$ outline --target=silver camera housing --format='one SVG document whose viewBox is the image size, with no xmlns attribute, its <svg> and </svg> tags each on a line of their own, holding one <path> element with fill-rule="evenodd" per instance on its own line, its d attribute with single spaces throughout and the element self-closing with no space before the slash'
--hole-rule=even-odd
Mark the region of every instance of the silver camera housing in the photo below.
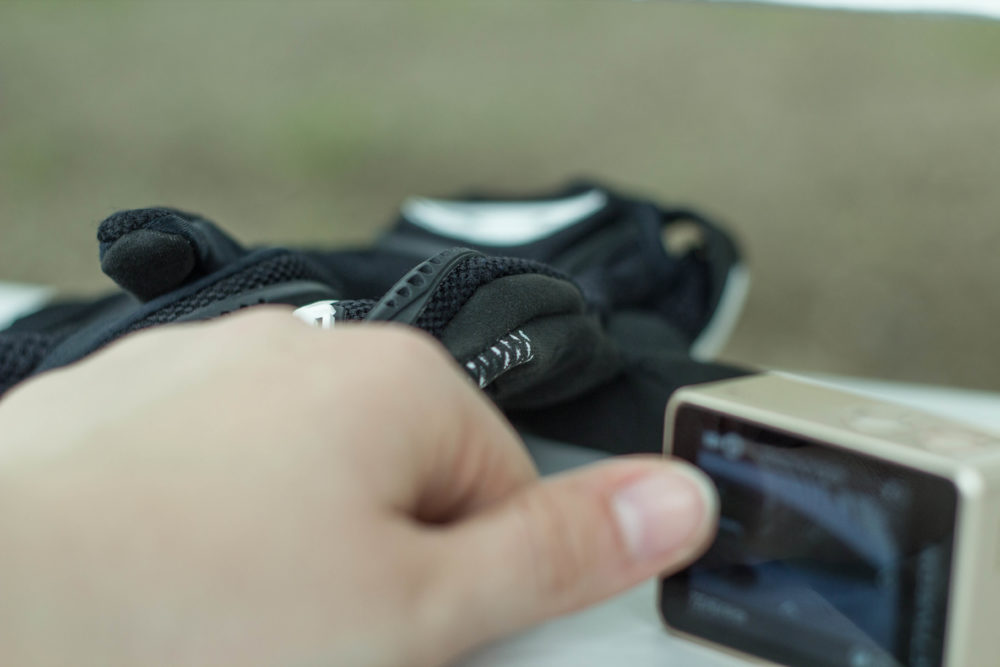
<svg viewBox="0 0 1000 667">
<path fill-rule="evenodd" d="M 659 607 L 667 627 L 673 632 L 765 664 L 841 664 L 856 667 L 882 667 L 886 665 L 980 665 L 1000 663 L 1000 509 L 1000 436 L 914 409 L 780 374 L 764 374 L 688 387 L 676 392 L 667 406 L 664 451 L 699 464 L 712 461 L 740 472 L 744 484 L 760 483 L 760 499 L 784 479 L 814 485 L 828 511 L 851 515 L 850 502 L 874 506 L 881 502 L 874 494 L 848 487 L 857 481 L 820 480 L 822 461 L 837 461 L 835 468 L 879 469 L 877 480 L 915 479 L 913 507 L 935 507 L 937 489 L 949 520 L 954 505 L 950 552 L 940 615 L 934 622 L 935 638 L 898 637 L 899 645 L 932 639 L 937 645 L 926 652 L 888 647 L 807 658 L 808 646 L 797 653 L 795 644 L 808 642 L 807 625 L 790 618 L 786 627 L 767 621 L 767 636 L 747 639 L 757 609 L 697 591 L 695 582 L 700 560 L 679 575 L 662 580 Z M 775 552 L 796 552 L 796 543 L 805 539 L 802 531 L 789 529 L 788 534 L 760 529 L 772 519 L 780 525 L 781 518 L 765 509 L 733 507 L 730 517 L 723 497 L 723 523 L 728 521 L 737 537 L 732 544 L 761 543 L 763 533 Z M 767 458 L 780 466 L 780 456 L 795 456 L 816 451 L 820 464 L 800 466 L 795 472 L 767 470 Z M 932 515 L 899 517 L 897 506 L 889 520 L 922 529 Z M 730 433 L 745 432 L 782 440 L 775 450 Z M 728 424 L 724 429 L 691 427 L 696 424 Z M 797 516 L 797 525 L 808 526 L 810 519 Z M 871 528 L 858 524 L 859 539 Z M 917 601 L 907 612 L 919 613 Z M 757 555 L 746 562 L 764 563 Z M 926 621 L 920 633 L 928 634 Z M 845 500 L 850 493 L 859 498 Z"/>
</svg>

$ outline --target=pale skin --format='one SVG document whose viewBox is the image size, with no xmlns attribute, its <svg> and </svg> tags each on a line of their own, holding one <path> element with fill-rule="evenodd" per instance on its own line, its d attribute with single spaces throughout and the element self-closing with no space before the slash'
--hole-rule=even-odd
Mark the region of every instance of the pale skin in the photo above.
<svg viewBox="0 0 1000 667">
<path fill-rule="evenodd" d="M 176 325 L 136 334 L 75 365 L 25 382 L 0 399 L 0 665 L 288 665 L 427 666 L 448 664 L 477 645 L 606 598 L 661 572 L 676 571 L 701 553 L 714 534 L 717 505 L 709 484 L 690 466 L 653 457 L 626 457 L 541 480 L 516 433 L 436 342 L 416 331 L 396 326 L 344 326 L 332 331 L 311 330 L 283 309 L 261 308 L 205 324 Z"/>
</svg>

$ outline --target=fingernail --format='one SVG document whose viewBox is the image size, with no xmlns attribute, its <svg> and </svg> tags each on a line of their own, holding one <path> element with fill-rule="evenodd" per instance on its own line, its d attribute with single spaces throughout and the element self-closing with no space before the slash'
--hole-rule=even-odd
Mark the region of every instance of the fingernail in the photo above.
<svg viewBox="0 0 1000 667">
<path fill-rule="evenodd" d="M 638 560 L 646 560 L 663 556 L 686 548 L 701 535 L 717 510 L 718 502 L 714 486 L 703 474 L 688 466 L 672 465 L 668 469 L 643 476 L 617 492 L 612 498 L 612 507 L 624 541 L 632 557 Z"/>
</svg>

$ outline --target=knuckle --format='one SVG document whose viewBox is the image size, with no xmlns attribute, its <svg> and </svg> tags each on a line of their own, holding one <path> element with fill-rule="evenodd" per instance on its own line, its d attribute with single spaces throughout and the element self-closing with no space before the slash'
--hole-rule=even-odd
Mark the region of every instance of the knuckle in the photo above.
<svg viewBox="0 0 1000 667">
<path fill-rule="evenodd" d="M 373 343 L 376 347 L 376 353 L 398 372 L 410 373 L 422 375 L 432 371 L 436 367 L 442 367 L 450 360 L 439 343 L 427 333 L 419 329 L 405 326 L 381 326 L 372 336 Z"/>
<path fill-rule="evenodd" d="M 256 371 L 279 374 L 288 366 L 313 347 L 307 328 L 292 318 L 288 310 L 280 307 L 257 306 L 207 322 L 200 322 L 185 325 L 186 336 L 191 343 L 187 348 L 190 354 L 197 350 L 207 363 L 247 372 Z"/>
<path fill-rule="evenodd" d="M 431 335 L 419 328 L 407 326 L 388 326 L 383 328 L 383 332 L 394 340 L 394 344 L 401 350 L 419 359 L 438 358 L 442 357 L 440 345 Z"/>
<path fill-rule="evenodd" d="M 238 328 L 244 332 L 249 333 L 257 332 L 262 333 L 293 331 L 298 324 L 291 315 L 291 311 L 286 308 L 270 306 L 256 306 L 221 318 L 219 322 L 231 328 Z"/>
<path fill-rule="evenodd" d="M 281 308 L 258 306 L 206 321 L 198 321 L 180 324 L 174 330 L 177 334 L 224 355 L 229 354 L 237 354 L 271 343 L 276 339 L 287 336 L 294 331 L 295 322 L 288 323 L 292 319 L 287 311 Z"/>
</svg>

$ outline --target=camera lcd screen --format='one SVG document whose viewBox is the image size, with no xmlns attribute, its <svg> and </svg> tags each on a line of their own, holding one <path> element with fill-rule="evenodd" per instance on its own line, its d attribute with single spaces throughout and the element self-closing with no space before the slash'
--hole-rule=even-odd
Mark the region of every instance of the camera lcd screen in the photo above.
<svg viewBox="0 0 1000 667">
<path fill-rule="evenodd" d="M 676 415 L 673 454 L 694 463 L 712 478 L 721 496 L 719 534 L 707 553 L 686 570 L 663 581 L 661 607 L 665 620 L 674 628 L 764 658 L 789 665 L 871 667 L 941 665 L 958 492 L 949 480 L 869 456 L 694 406 L 681 406 Z"/>
</svg>

